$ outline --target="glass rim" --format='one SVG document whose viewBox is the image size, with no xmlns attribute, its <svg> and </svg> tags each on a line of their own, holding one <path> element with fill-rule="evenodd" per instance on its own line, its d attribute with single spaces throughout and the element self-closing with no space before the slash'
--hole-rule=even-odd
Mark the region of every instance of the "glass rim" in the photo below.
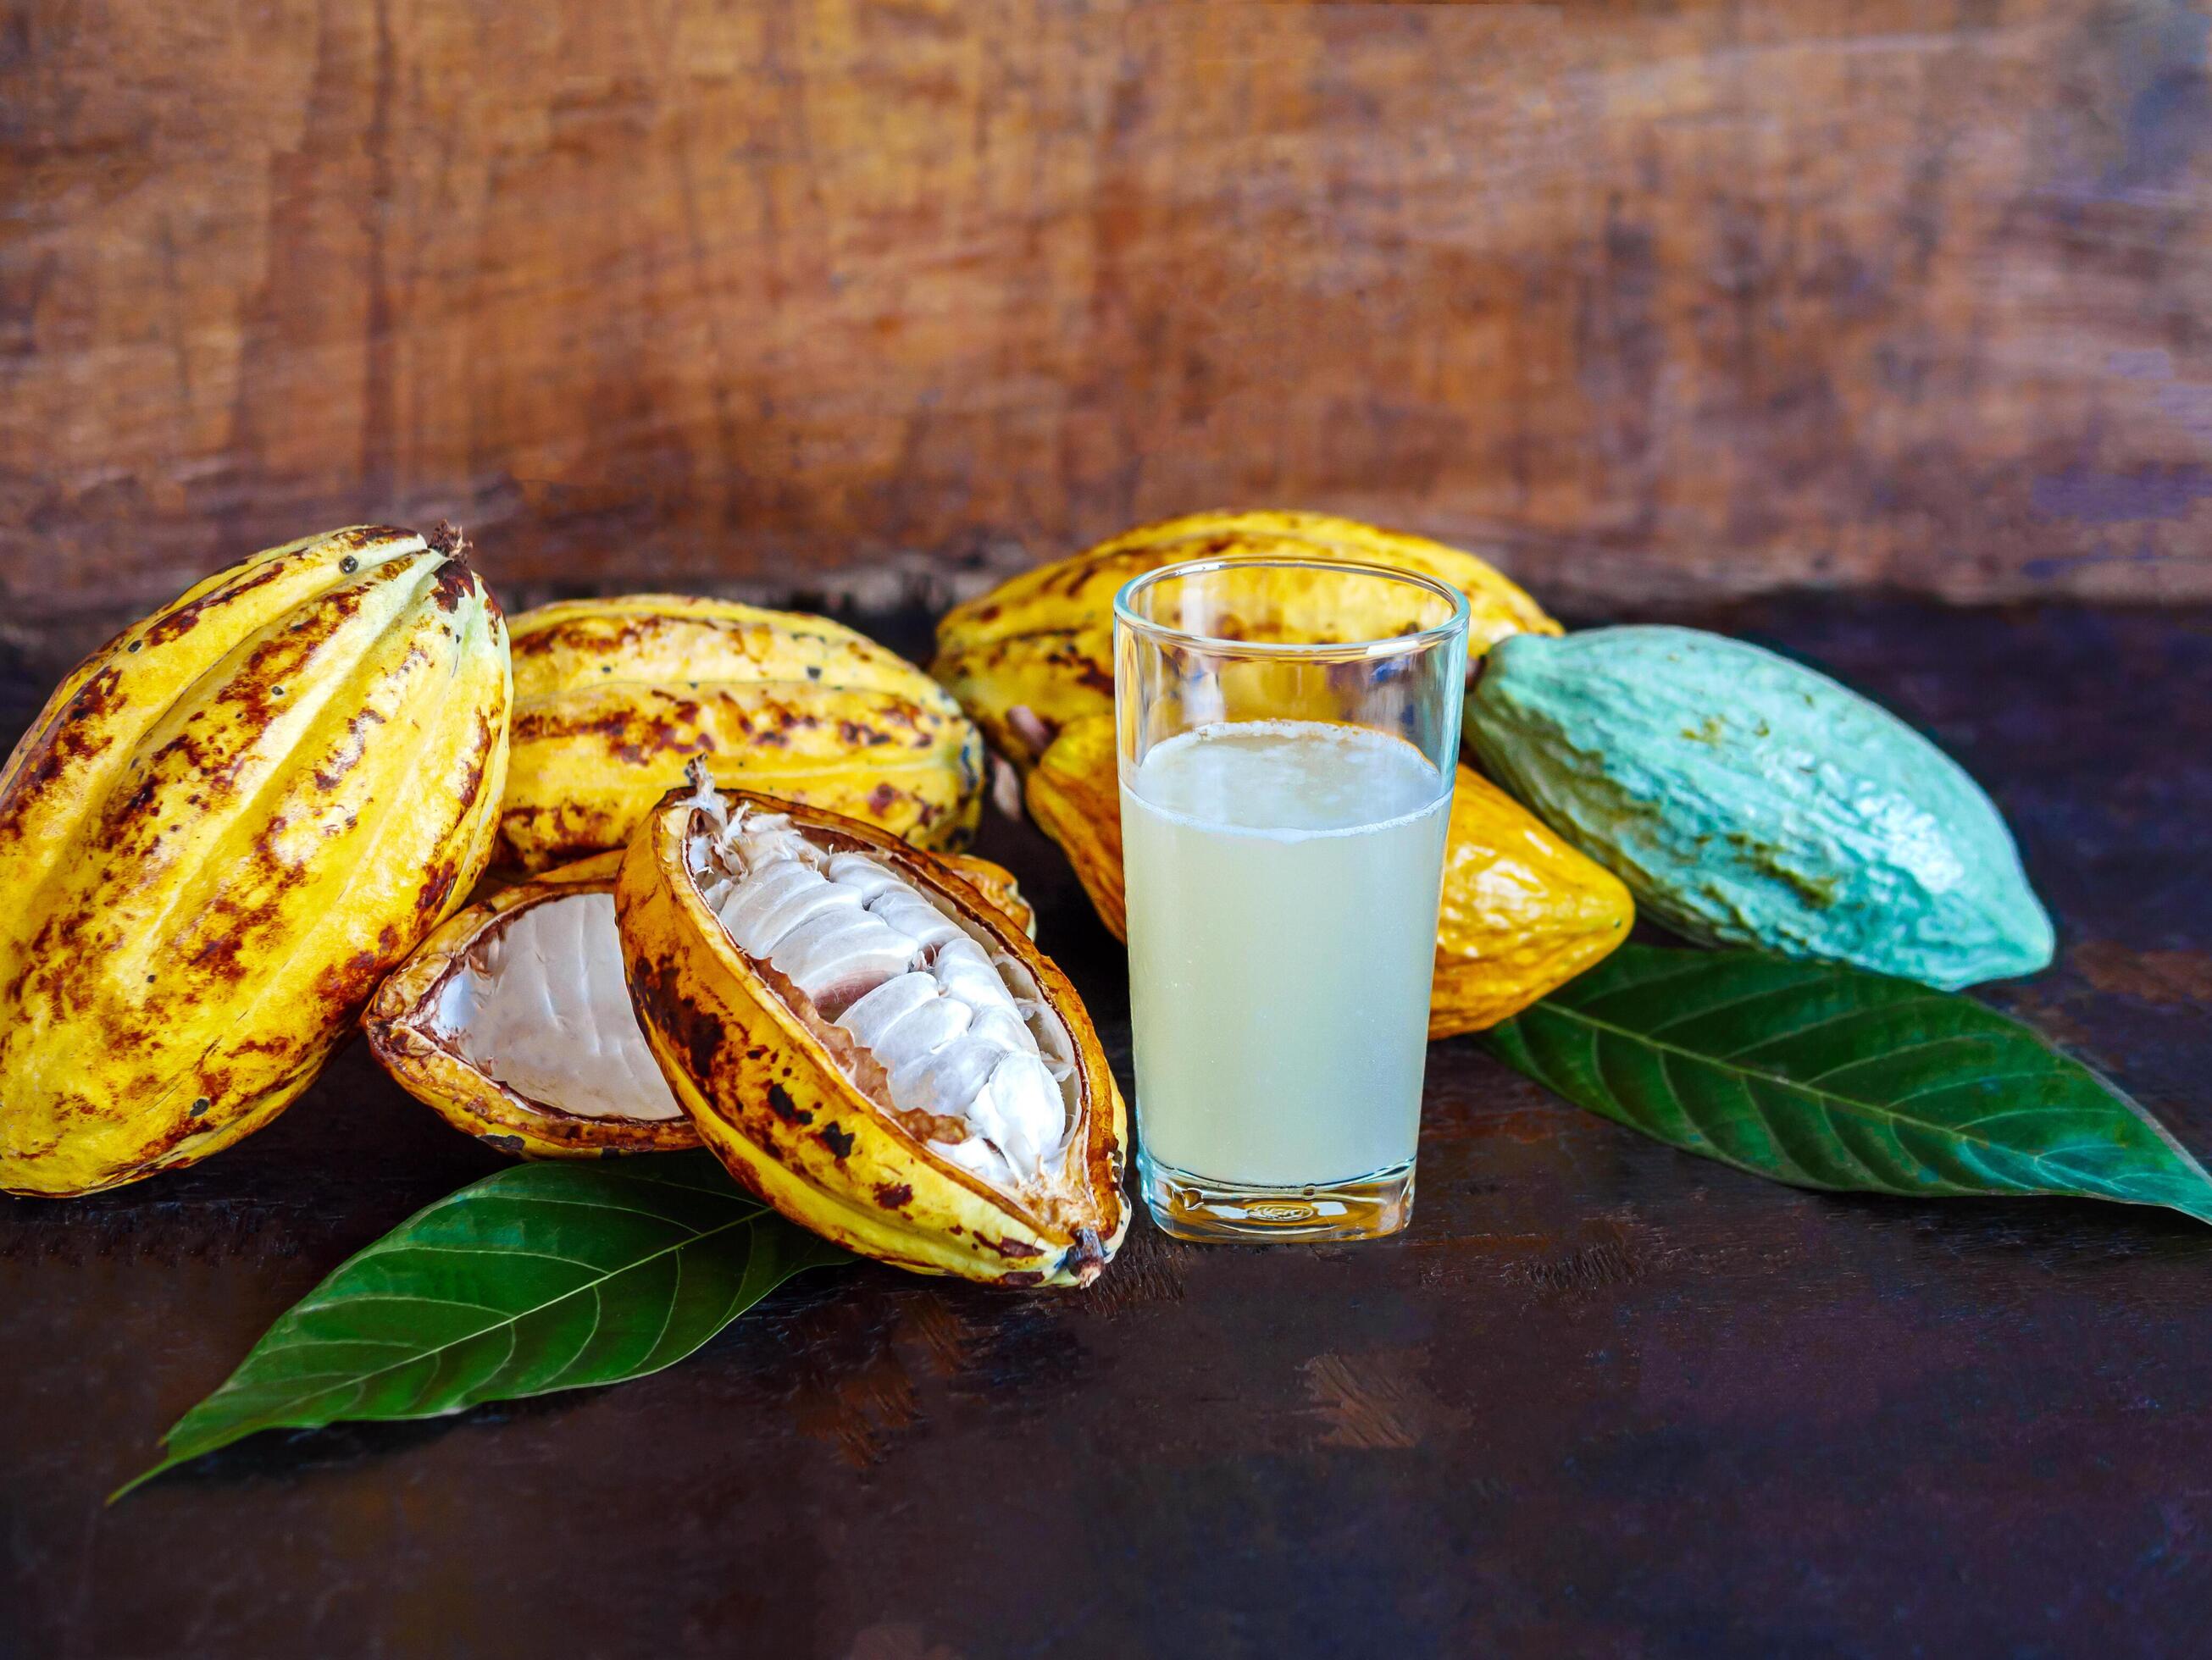
<svg viewBox="0 0 2212 1660">
<path fill-rule="evenodd" d="M 1293 659 L 1370 658 L 1407 655 L 1465 634 L 1471 616 L 1468 601 L 1462 591 L 1437 579 L 1370 562 L 1255 554 L 1204 558 L 1169 564 L 1132 578 L 1116 591 L 1111 609 L 1115 622 L 1152 641 L 1203 650 L 1219 655 L 1247 655 Z M 1450 611 L 1442 621 L 1424 628 L 1363 639 L 1304 643 L 1236 640 L 1161 623 L 1137 614 L 1130 602 L 1142 589 L 1168 579 L 1248 568 L 1304 570 L 1337 573 L 1351 573 L 1423 590 L 1445 601 Z"/>
</svg>

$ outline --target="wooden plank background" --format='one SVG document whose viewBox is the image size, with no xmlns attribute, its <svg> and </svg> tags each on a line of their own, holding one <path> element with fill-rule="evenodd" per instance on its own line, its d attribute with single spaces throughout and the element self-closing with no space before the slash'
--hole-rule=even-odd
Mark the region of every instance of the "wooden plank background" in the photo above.
<svg viewBox="0 0 2212 1660">
<path fill-rule="evenodd" d="M 313 528 L 366 518 L 464 522 L 499 584 L 523 591 L 636 585 L 805 586 L 901 554 L 998 566 L 1049 555 L 1135 520 L 1219 503 L 1331 507 L 1491 548 L 1547 597 L 1610 609 L 1797 584 L 1894 585 L 1968 600 L 2048 593 L 2143 600 L 2212 597 L 2212 103 L 2203 13 L 2148 0 L 1529 8 L 1468 5 L 1084 5 L 1042 0 L 5 0 L 0 6 L 0 609 L 17 635 L 155 603 L 213 562 Z"/>
</svg>

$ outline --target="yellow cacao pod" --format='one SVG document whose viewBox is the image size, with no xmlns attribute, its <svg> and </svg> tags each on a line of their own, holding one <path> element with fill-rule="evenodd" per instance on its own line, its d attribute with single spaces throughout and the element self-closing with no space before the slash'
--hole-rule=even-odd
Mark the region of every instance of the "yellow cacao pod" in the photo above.
<svg viewBox="0 0 2212 1660">
<path fill-rule="evenodd" d="M 362 1020 L 374 1053 L 396 1081 L 457 1128 L 507 1153 L 534 1158 L 587 1157 L 696 1148 L 700 1139 L 647 1049 L 625 986 L 612 898 L 622 854 L 617 850 L 508 886 L 449 918 L 381 986 Z M 1033 919 L 1011 872 L 982 858 L 948 854 L 937 861 L 1028 934 Z"/>
<path fill-rule="evenodd" d="M 939 626 L 933 671 L 982 728 L 993 748 L 1026 772 L 1060 730 L 1079 718 L 1110 711 L 1115 690 L 1110 605 L 1123 583 L 1164 565 L 1200 558 L 1270 556 L 1379 565 L 1430 577 L 1460 589 L 1469 601 L 1469 657 L 1479 657 L 1498 639 L 1520 633 L 1559 633 L 1559 628 L 1524 591 L 1480 558 L 1449 546 L 1320 513 L 1217 511 L 1142 526 L 1065 560 L 1021 574 L 948 613 Z M 1340 596 L 1317 597 L 1306 635 L 1388 633 L 1399 627 L 1395 618 L 1346 616 Z"/>
<path fill-rule="evenodd" d="M 1087 1284 L 1117 1249 L 1129 1216 L 1121 1183 L 1127 1132 L 1126 1111 L 1087 1014 L 1066 977 L 962 881 L 873 827 L 780 800 L 702 788 L 665 797 L 625 852 L 616 887 L 617 920 L 634 1006 L 662 1071 L 704 1139 L 738 1178 L 790 1219 L 859 1252 L 911 1269 L 1016 1287 Z"/>
<path fill-rule="evenodd" d="M 265 1124 L 306 1087 L 381 979 L 468 892 L 489 856 L 505 763 L 510 684 L 501 613 L 450 535 L 362 527 L 306 539 L 252 557 L 211 578 L 113 641 L 69 677 L 0 772 L 0 1187 L 53 1197 L 95 1191 L 204 1159 Z"/>
<path fill-rule="evenodd" d="M 1488 780 L 1462 764 L 1457 770 L 1446 848 L 1430 1025 L 1431 1039 L 1488 1029 L 1596 964 L 1628 937 L 1635 912 L 1630 890 L 1608 871 L 1575 849 Z"/>
<path fill-rule="evenodd" d="M 854 631 L 823 618 L 709 599 L 650 595 L 555 603 L 513 619 L 515 702 L 510 771 L 500 820 L 501 859 L 533 871 L 623 845 L 653 803 L 680 778 L 690 758 L 704 759 L 716 781 L 786 797 L 864 820 L 933 851 L 963 846 L 976 821 L 983 771 L 982 740 L 955 701 L 919 669 Z"/>
<path fill-rule="evenodd" d="M 1446 847 L 1430 1024 L 1431 1039 L 1492 1027 L 1597 962 L 1627 937 L 1635 914 L 1629 890 L 1612 874 L 1571 847 L 1498 788 L 1462 764 L 1457 771 Z M 1103 922 L 1119 938 L 1127 938 L 1115 725 L 1110 716 L 1094 716 L 1071 724 L 1043 754 L 1025 782 L 1024 798 L 1032 817 L 1063 849 Z"/>
<path fill-rule="evenodd" d="M 1091 715 L 1070 723 L 1040 757 L 1024 783 L 1024 801 L 1033 820 L 1062 848 L 1100 919 L 1119 941 L 1127 938 L 1116 730 L 1113 716 Z"/>
</svg>

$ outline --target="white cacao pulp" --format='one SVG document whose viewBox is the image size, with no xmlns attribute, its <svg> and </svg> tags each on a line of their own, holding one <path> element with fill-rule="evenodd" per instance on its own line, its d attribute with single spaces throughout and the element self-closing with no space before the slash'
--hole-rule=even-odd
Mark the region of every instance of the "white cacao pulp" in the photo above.
<svg viewBox="0 0 2212 1660">
<path fill-rule="evenodd" d="M 1065 1035 L 1033 998 L 1017 996 L 1006 972 L 1022 972 L 1013 959 L 996 959 L 982 941 L 888 866 L 861 853 L 819 848 L 783 816 L 742 809 L 727 819 L 720 798 L 707 793 L 697 802 L 720 827 L 709 845 L 695 850 L 702 894 L 741 952 L 770 966 L 882 1069 L 890 1106 L 897 1114 L 934 1121 L 932 1151 L 987 1179 L 1032 1180 L 1062 1146 L 1070 1115 L 1064 1082 L 1073 1070 Z M 965 1127 L 965 1136 L 951 1139 L 940 1132 L 948 1119 Z"/>
<path fill-rule="evenodd" d="M 632 1011 L 625 984 L 612 894 L 603 891 L 560 894 L 512 912 L 485 935 L 441 992 L 434 1029 L 479 1071 L 522 1096 L 578 1117 L 673 1120 L 682 1110 L 653 1060 Z"/>
</svg>

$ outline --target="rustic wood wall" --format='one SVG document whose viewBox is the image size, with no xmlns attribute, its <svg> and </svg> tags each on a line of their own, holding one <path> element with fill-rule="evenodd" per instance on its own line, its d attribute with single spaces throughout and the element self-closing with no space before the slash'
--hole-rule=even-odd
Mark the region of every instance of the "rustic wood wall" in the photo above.
<svg viewBox="0 0 2212 1660">
<path fill-rule="evenodd" d="M 2212 596 L 2212 109 L 2205 15 L 2181 5 L 2057 0 L 1536 8 L 1436 4 L 1096 4 L 1001 0 L 3 0 L 0 27 L 0 607 L 16 630 L 161 598 L 210 563 L 310 528 L 364 517 L 460 520 L 514 587 L 803 582 L 903 549 L 1039 558 L 1139 519 L 1221 502 L 1328 506 L 1485 545 L 1547 593 L 1601 605 L 1798 583 L 1892 583 L 1966 597 L 2057 592 L 2146 598 Z"/>
</svg>

